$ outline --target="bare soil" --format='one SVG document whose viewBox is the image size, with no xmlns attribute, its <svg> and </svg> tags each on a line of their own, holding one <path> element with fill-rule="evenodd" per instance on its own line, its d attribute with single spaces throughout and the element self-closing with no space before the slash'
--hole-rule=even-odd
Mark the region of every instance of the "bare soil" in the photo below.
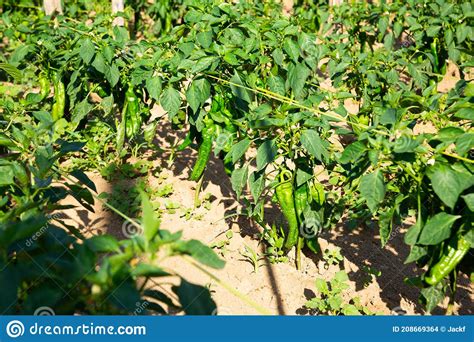
<svg viewBox="0 0 474 342">
<path fill-rule="evenodd" d="M 169 156 L 167 149 L 170 140 L 176 139 L 165 126 L 157 138 L 156 144 L 164 151 L 159 155 L 148 153 L 141 157 L 153 160 L 154 170 L 167 177 L 165 183 L 172 184 L 174 193 L 162 203 L 169 201 L 182 205 L 175 213 L 163 212 L 161 228 L 173 231 L 181 230 L 185 239 L 198 239 L 207 244 L 226 239 L 225 234 L 230 229 L 234 233 L 223 256 L 226 261 L 225 269 L 217 271 L 209 270 L 217 277 L 274 314 L 287 315 L 305 315 L 310 313 L 303 306 L 307 300 L 316 296 L 314 283 L 316 278 L 331 279 L 338 270 L 343 269 L 349 274 L 351 288 L 346 295 L 347 299 L 359 296 L 363 305 L 374 312 L 386 314 L 425 314 L 418 300 L 418 290 L 404 283 L 404 278 L 416 275 L 416 267 L 411 264 L 407 265 L 403 263 L 410 251 L 403 241 L 404 227 L 395 228 L 386 247 L 381 249 L 377 227 L 359 227 L 350 231 L 342 224 L 334 230 L 323 232 L 319 239 L 322 249 L 340 247 L 345 260 L 338 266 L 326 267 L 320 256 L 305 251 L 302 260 L 302 270 L 296 271 L 292 252 L 288 263 L 271 264 L 263 255 L 264 247 L 258 238 L 261 229 L 252 222 L 241 217 L 224 218 L 243 207 L 236 198 L 222 164 L 218 159 L 211 159 L 206 170 L 201 197 L 207 193 L 211 194 L 209 209 L 197 208 L 189 221 L 184 217 L 182 208 L 193 208 L 196 183 L 188 180 L 188 171 L 195 159 L 195 153 L 188 150 L 178 155 L 171 168 L 164 165 Z M 191 282 L 209 286 L 219 309 L 219 314 L 232 315 L 253 315 L 259 312 L 221 286 L 212 278 L 180 258 L 172 258 L 165 261 L 165 266 L 171 268 Z M 68 223 L 72 223 L 89 234 L 107 233 L 123 238 L 123 219 L 104 209 L 102 203 L 96 203 L 94 214 L 80 207 L 68 211 Z M 473 302 L 474 294 L 472 285 L 467 277 L 463 276 L 459 281 L 461 285 L 456 295 L 455 314 L 474 314 Z M 258 270 L 254 273 L 252 264 L 243 257 L 242 252 L 247 245 L 262 256 Z M 111 192 L 116 183 L 106 181 L 97 173 L 88 174 L 97 186 L 99 192 Z M 277 208 L 272 208 L 270 220 L 283 220 Z M 381 272 L 380 277 L 372 276 L 363 270 L 364 266 Z M 148 177 L 151 187 L 158 181 L 155 174 Z M 446 302 L 433 313 L 444 314 Z M 67 203 L 74 203 L 73 199 L 68 198 Z M 127 197 L 122 201 L 131 201 Z"/>
</svg>

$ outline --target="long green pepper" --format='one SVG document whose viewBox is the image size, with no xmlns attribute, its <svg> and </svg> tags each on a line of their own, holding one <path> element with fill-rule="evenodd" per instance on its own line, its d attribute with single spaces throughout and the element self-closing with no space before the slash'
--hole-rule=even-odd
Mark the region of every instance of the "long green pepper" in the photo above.
<svg viewBox="0 0 474 342">
<path fill-rule="evenodd" d="M 141 119 L 139 111 L 139 102 L 132 85 L 129 85 L 125 95 L 126 99 L 125 98 L 126 114 L 126 135 L 128 139 L 135 137 L 138 133 L 140 129 L 141 125 Z"/>
<path fill-rule="evenodd" d="M 190 179 L 194 181 L 198 181 L 201 177 L 206 167 L 210 157 L 212 149 L 215 128 L 213 123 L 209 123 L 202 131 L 202 136 L 203 140 L 199 148 L 198 153 L 198 157 L 194 166 L 191 174 Z"/>
<path fill-rule="evenodd" d="M 279 204 L 283 213 L 288 222 L 288 233 L 284 244 L 284 248 L 288 250 L 297 244 L 299 232 L 298 227 L 298 220 L 293 194 L 293 181 L 292 176 L 289 180 L 285 180 L 285 175 L 289 173 L 292 174 L 288 171 L 283 171 L 280 175 L 280 184 L 278 184 L 275 190 Z"/>
<path fill-rule="evenodd" d="M 57 121 L 64 116 L 66 97 L 65 90 L 65 86 L 61 79 L 60 73 L 56 73 L 53 78 L 54 90 L 54 103 L 52 107 L 52 115 L 53 121 Z"/>
<path fill-rule="evenodd" d="M 424 279 L 426 283 L 433 286 L 437 284 L 450 273 L 454 270 L 458 263 L 459 264 L 470 248 L 470 242 L 462 236 L 460 236 L 457 241 L 456 249 L 449 244 L 446 252 L 438 262 L 431 268 L 430 268 L 428 276 Z"/>
</svg>

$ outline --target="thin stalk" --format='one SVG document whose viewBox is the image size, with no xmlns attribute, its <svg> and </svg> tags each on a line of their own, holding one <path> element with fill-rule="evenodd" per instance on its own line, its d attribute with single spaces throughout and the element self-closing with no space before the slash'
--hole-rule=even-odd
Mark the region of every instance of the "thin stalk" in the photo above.
<svg viewBox="0 0 474 342">
<path fill-rule="evenodd" d="M 194 199 L 194 209 L 198 208 L 200 204 L 200 200 L 199 197 L 201 190 L 203 182 L 204 176 L 204 172 L 200 177 L 198 182 L 196 186 L 195 194 Z"/>
<path fill-rule="evenodd" d="M 182 256 L 183 259 L 190 264 L 195 267 L 199 270 L 207 275 L 232 294 L 253 308 L 261 314 L 266 315 L 271 315 L 272 313 L 267 309 L 263 307 L 245 295 L 241 293 L 232 286 L 223 281 L 213 274 L 208 271 L 203 267 L 195 262 L 188 256 Z"/>
</svg>

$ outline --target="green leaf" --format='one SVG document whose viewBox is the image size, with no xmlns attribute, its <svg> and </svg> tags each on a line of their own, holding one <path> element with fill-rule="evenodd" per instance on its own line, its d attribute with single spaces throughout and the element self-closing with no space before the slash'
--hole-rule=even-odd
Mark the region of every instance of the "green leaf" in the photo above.
<svg viewBox="0 0 474 342">
<path fill-rule="evenodd" d="M 319 293 L 325 295 L 329 294 L 329 290 L 327 282 L 323 279 L 317 278 L 315 282 L 316 288 L 316 289 L 318 292 Z"/>
<path fill-rule="evenodd" d="M 95 236 L 89 239 L 85 242 L 88 247 L 93 251 L 97 253 L 120 252 L 120 249 L 118 241 L 113 236 L 109 235 L 101 235 L 99 236 Z"/>
<path fill-rule="evenodd" d="M 474 133 L 469 132 L 462 135 L 457 138 L 456 143 L 456 150 L 458 154 L 462 156 L 462 155 L 467 154 L 470 150 L 474 148 Z"/>
<path fill-rule="evenodd" d="M 467 188 L 472 185 L 472 176 L 470 177 L 462 173 L 454 171 L 452 168 L 446 165 L 439 165 L 434 168 L 434 172 L 428 173 L 429 178 L 431 179 L 433 190 L 438 196 L 449 208 L 453 209 L 457 201 L 460 194 Z"/>
<path fill-rule="evenodd" d="M 257 201 L 261 194 L 264 188 L 265 184 L 265 180 L 264 173 L 260 174 L 256 172 L 252 172 L 249 178 L 249 185 L 251 193 L 254 199 L 254 203 L 257 202 Z"/>
<path fill-rule="evenodd" d="M 0 166 L 0 186 L 2 186 L 9 185 L 14 183 L 14 174 L 13 169 L 10 165 L 6 165 L 4 166 Z"/>
<path fill-rule="evenodd" d="M 196 38 L 198 42 L 204 49 L 208 49 L 211 45 L 213 40 L 213 34 L 211 30 L 208 31 L 200 32 L 199 32 L 196 37 Z"/>
<path fill-rule="evenodd" d="M 85 64 L 89 64 L 92 60 L 95 54 L 95 47 L 92 41 L 88 38 L 87 38 L 82 41 L 82 42 L 81 46 L 79 50 L 79 54 Z"/>
<path fill-rule="evenodd" d="M 233 190 L 236 192 L 238 198 L 239 198 L 241 194 L 243 189 L 246 184 L 248 176 L 248 167 L 247 165 L 242 168 L 236 169 L 233 170 L 231 177 L 231 182 Z"/>
<path fill-rule="evenodd" d="M 208 56 L 209 57 L 204 57 L 195 63 L 191 70 L 191 73 L 196 74 L 208 69 L 214 62 L 218 60 L 218 57 Z"/>
<path fill-rule="evenodd" d="M 3 70 L 17 81 L 21 80 L 22 76 L 22 75 L 21 71 L 14 66 L 14 65 L 6 63 L 0 63 L 0 69 L 2 69 Z"/>
<path fill-rule="evenodd" d="M 307 79 L 310 74 L 310 70 L 303 64 L 299 63 L 294 67 L 290 69 L 288 76 L 289 85 L 293 91 L 295 98 L 299 98 L 305 85 Z"/>
<path fill-rule="evenodd" d="M 324 147 L 323 142 L 320 137 L 316 130 L 304 130 L 301 135 L 301 142 L 303 146 L 309 153 L 315 157 L 320 161 L 323 161 L 323 156 L 325 160 L 329 157 L 327 149 Z"/>
<path fill-rule="evenodd" d="M 419 246 L 412 246 L 411 249 L 410 253 L 404 263 L 406 264 L 417 261 L 428 253 L 427 248 Z"/>
<path fill-rule="evenodd" d="M 194 113 L 197 113 L 199 108 L 210 96 L 210 83 L 205 79 L 201 78 L 193 81 L 189 87 L 186 93 L 186 99 Z"/>
<path fill-rule="evenodd" d="M 160 77 L 156 76 L 149 78 L 146 81 L 146 88 L 151 98 L 157 101 L 159 101 L 162 89 L 162 82 Z"/>
<path fill-rule="evenodd" d="M 470 210 L 474 212 L 474 193 L 470 193 L 472 194 L 466 194 L 468 195 L 460 196 L 463 198 L 469 209 Z"/>
<path fill-rule="evenodd" d="M 462 217 L 458 215 L 451 215 L 443 212 L 437 214 L 429 219 L 428 220 L 422 230 L 419 238 L 418 243 L 424 245 L 436 245 L 443 241 L 451 236 L 451 228 L 455 221 Z"/>
<path fill-rule="evenodd" d="M 89 103 L 87 98 L 86 98 L 78 104 L 76 106 L 71 116 L 71 121 L 76 124 L 76 125 L 80 123 L 80 121 L 86 117 L 88 113 L 92 111 L 93 107 L 94 106 Z"/>
<path fill-rule="evenodd" d="M 265 142 L 260 145 L 257 151 L 256 164 L 257 162 L 257 170 L 259 171 L 266 167 L 269 163 L 273 162 L 273 161 L 277 155 L 278 151 L 277 147 L 274 141 L 272 140 L 266 140 Z"/>
<path fill-rule="evenodd" d="M 230 148 L 232 149 L 228 152 L 232 157 L 232 163 L 235 164 L 246 152 L 250 146 L 251 142 L 250 139 L 246 138 L 237 143 Z"/>
<path fill-rule="evenodd" d="M 139 263 L 136 267 L 135 266 L 131 272 L 132 277 L 133 276 L 138 277 L 144 276 L 145 277 L 160 277 L 169 276 L 169 273 L 166 272 L 161 268 L 157 266 L 143 263 Z"/>
<path fill-rule="evenodd" d="M 141 191 L 142 211 L 142 216 L 143 233 L 146 241 L 151 241 L 155 237 L 158 232 L 160 224 L 160 220 L 159 220 L 147 195 L 144 191 Z"/>
<path fill-rule="evenodd" d="M 270 75 L 268 79 L 268 84 L 270 91 L 271 91 L 277 94 L 284 96 L 286 92 L 284 80 L 279 76 Z"/>
<path fill-rule="evenodd" d="M 181 103 L 181 99 L 179 91 L 170 86 L 168 86 L 164 91 L 161 96 L 160 99 L 161 105 L 165 111 L 167 111 L 170 117 L 171 118 L 175 116 L 178 112 L 180 108 Z"/>
<path fill-rule="evenodd" d="M 83 171 L 77 169 L 70 172 L 70 175 L 77 179 L 77 180 L 91 189 L 95 192 L 97 192 L 97 190 L 94 183 L 93 182 Z M 83 145 L 81 143 L 81 146 L 79 150 L 82 149 Z"/>
<path fill-rule="evenodd" d="M 364 155 L 367 150 L 367 149 L 364 143 L 360 141 L 356 141 L 345 148 L 339 160 L 342 164 L 346 164 L 355 162 L 356 161 Z"/>
<path fill-rule="evenodd" d="M 377 209 L 383 200 L 385 196 L 385 186 L 382 172 L 379 170 L 374 171 L 376 172 L 362 176 L 360 182 L 359 189 L 362 196 L 366 201 L 368 206 L 372 213 L 376 212 Z"/>
<path fill-rule="evenodd" d="M 426 307 L 429 312 L 430 312 L 436 308 L 436 307 L 444 298 L 445 297 L 443 291 L 442 291 L 434 286 L 433 286 L 421 289 L 421 295 L 425 298 L 426 302 Z"/>
<path fill-rule="evenodd" d="M 120 73 L 118 68 L 116 64 L 113 64 L 110 68 L 106 68 L 104 74 L 108 82 L 110 83 L 111 87 L 115 87 L 115 86 L 118 82 L 120 78 Z"/>
<path fill-rule="evenodd" d="M 189 240 L 189 241 L 177 243 L 175 249 L 180 252 L 188 254 L 192 257 L 197 261 L 207 266 L 211 267 L 215 269 L 220 269 L 224 268 L 225 264 L 224 260 L 220 259 L 213 249 L 197 240 Z"/>
<path fill-rule="evenodd" d="M 413 225 L 411 226 L 405 234 L 404 238 L 404 242 L 407 244 L 412 246 L 416 244 L 418 240 L 418 238 L 422 228 L 422 224 L 419 220 Z"/>
<path fill-rule="evenodd" d="M 182 278 L 180 286 L 173 286 L 173 291 L 178 295 L 180 303 L 186 315 L 209 315 L 215 312 L 217 308 L 215 302 L 212 300 L 211 295 L 208 289 L 202 286 L 190 283 L 183 279 Z"/>
<path fill-rule="evenodd" d="M 300 55 L 300 50 L 301 50 L 297 43 L 290 37 L 287 37 L 284 42 L 283 48 L 290 58 L 296 63 L 297 63 Z"/>
<path fill-rule="evenodd" d="M 351 304 L 347 304 L 343 306 L 342 311 L 343 315 L 348 316 L 350 316 L 361 315 L 361 314 L 357 308 L 353 305 Z"/>
<path fill-rule="evenodd" d="M 234 75 L 230 80 L 231 83 L 232 81 L 231 87 L 232 93 L 237 97 L 247 103 L 251 103 L 251 99 L 247 89 L 243 88 L 243 84 L 240 77 L 236 71 Z"/>
</svg>

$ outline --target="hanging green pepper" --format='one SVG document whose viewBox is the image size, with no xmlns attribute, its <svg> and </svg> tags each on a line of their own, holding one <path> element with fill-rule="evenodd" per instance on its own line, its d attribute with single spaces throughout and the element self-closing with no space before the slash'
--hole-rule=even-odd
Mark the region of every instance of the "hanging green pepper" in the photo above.
<svg viewBox="0 0 474 342">
<path fill-rule="evenodd" d="M 431 52 L 434 58 L 434 62 L 433 69 L 434 73 L 439 73 L 439 62 L 438 51 L 437 46 L 438 38 L 434 38 L 433 42 L 430 44 Z"/>
<path fill-rule="evenodd" d="M 53 77 L 54 91 L 54 103 L 52 107 L 52 117 L 55 122 L 64 116 L 66 96 L 65 91 L 65 86 L 61 79 L 60 73 L 56 73 Z"/>
<path fill-rule="evenodd" d="M 215 126 L 211 119 L 210 121 L 205 122 L 206 126 L 202 129 L 202 138 L 203 140 L 199 148 L 198 153 L 198 157 L 192 171 L 190 179 L 194 181 L 198 181 L 201 177 L 205 169 L 211 154 L 214 136 L 215 134 Z"/>
<path fill-rule="evenodd" d="M 450 243 L 447 247 L 447 251 L 441 258 L 429 271 L 428 276 L 424 279 L 426 283 L 433 286 L 437 284 L 445 277 L 454 270 L 456 266 L 463 258 L 466 255 L 470 248 L 470 242 L 461 235 L 457 240 L 457 244 L 456 248 L 452 247 Z"/>
<path fill-rule="evenodd" d="M 128 139 L 135 137 L 138 133 L 140 129 L 141 125 L 141 118 L 139 110 L 139 102 L 137 97 L 131 84 L 129 84 L 125 95 L 126 117 L 126 135 Z"/>
<path fill-rule="evenodd" d="M 324 186 L 320 183 L 316 181 L 315 180 L 310 188 L 310 192 L 312 201 L 321 206 L 324 204 L 325 200 L 325 195 Z"/>
<path fill-rule="evenodd" d="M 297 242 L 299 233 L 298 228 L 298 221 L 293 194 L 293 178 L 290 171 L 286 170 L 280 173 L 280 182 L 275 189 L 277 198 L 284 216 L 288 222 L 288 232 L 284 247 L 288 250 L 295 246 Z M 286 179 L 284 178 L 290 176 L 290 177 Z"/>
<path fill-rule="evenodd" d="M 295 191 L 294 197 L 295 203 L 295 207 L 300 225 L 304 224 L 303 223 L 303 214 L 305 207 L 309 204 L 308 187 L 306 183 L 298 187 Z"/>
<path fill-rule="evenodd" d="M 41 74 L 39 79 L 40 89 L 40 93 L 41 99 L 45 99 L 50 94 L 50 90 L 51 84 L 49 80 L 46 76 L 46 75 Z"/>
</svg>

